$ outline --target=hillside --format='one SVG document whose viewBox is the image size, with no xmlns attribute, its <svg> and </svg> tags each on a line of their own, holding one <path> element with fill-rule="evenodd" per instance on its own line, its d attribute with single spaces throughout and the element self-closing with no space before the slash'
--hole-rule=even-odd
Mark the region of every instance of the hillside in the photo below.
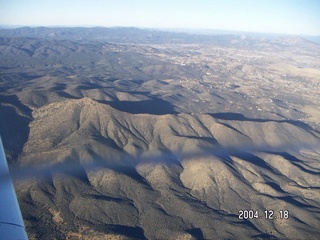
<svg viewBox="0 0 320 240">
<path fill-rule="evenodd" d="M 317 160 L 311 155 L 313 147 L 319 146 L 319 133 L 303 128 L 296 123 L 267 120 L 221 120 L 207 114 L 152 115 L 123 113 L 105 104 L 99 103 L 88 98 L 77 100 L 71 100 L 47 105 L 33 112 L 33 120 L 30 126 L 30 135 L 19 161 L 22 166 L 50 166 L 57 171 L 47 176 L 39 175 L 39 179 L 32 179 L 38 184 L 20 183 L 19 192 L 22 198 L 31 198 L 31 202 L 22 205 L 28 220 L 36 217 L 42 211 L 41 229 L 46 232 L 46 237 L 59 236 L 50 232 L 50 226 L 69 236 L 77 235 L 89 236 L 94 232 L 104 236 L 115 235 L 153 239 L 158 238 L 210 238 L 215 235 L 224 238 L 244 238 L 273 236 L 292 238 L 299 236 L 312 238 L 318 231 L 320 196 L 317 189 L 318 175 Z M 275 211 L 287 210 L 291 213 L 290 218 L 277 220 L 255 219 L 250 222 L 238 219 L 239 209 L 259 209 L 262 216 L 264 209 L 271 209 Z M 302 145 L 311 147 L 300 152 Z M 304 232 L 296 230 L 300 228 L 303 221 Z M 54 225 L 47 223 L 52 218 Z"/>
<path fill-rule="evenodd" d="M 281 36 L 265 39 L 242 35 L 207 36 L 136 29 L 66 28 L 20 28 L 0 31 L 0 133 L 3 140 L 27 230 L 30 239 L 287 239 L 317 239 L 320 227 L 319 163 L 320 157 L 320 118 L 319 79 L 320 71 L 319 46 L 297 36 Z M 248 210 L 253 215 L 248 219 Z"/>
</svg>

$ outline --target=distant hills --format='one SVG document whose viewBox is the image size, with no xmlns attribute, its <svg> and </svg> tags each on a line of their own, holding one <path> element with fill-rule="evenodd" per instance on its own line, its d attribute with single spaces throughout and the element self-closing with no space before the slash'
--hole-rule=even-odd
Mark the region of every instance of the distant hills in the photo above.
<svg viewBox="0 0 320 240">
<path fill-rule="evenodd" d="M 199 33 L 188 33 L 156 30 L 135 28 L 133 27 L 112 27 L 114 28 L 96 27 L 89 28 L 81 27 L 58 27 L 54 28 L 48 27 L 20 27 L 22 28 L 6 29 L 0 29 L 0 37 L 31 37 L 53 39 L 84 40 L 96 40 L 117 43 L 146 44 L 213 44 L 221 46 L 253 47 L 262 43 L 265 42 L 275 45 L 284 44 L 288 44 L 291 46 L 307 46 L 311 45 L 314 47 L 315 43 L 297 36 L 276 35 L 252 34 L 221 33 L 212 35 Z M 282 42 L 278 40 L 282 38 Z M 285 39 L 291 39 L 289 41 Z"/>
<path fill-rule="evenodd" d="M 320 232 L 320 184 L 319 180 L 320 112 L 319 88 L 320 62 L 320 46 L 297 36 L 271 36 L 236 34 L 212 35 L 170 32 L 132 28 L 32 28 L 0 29 L 0 130 L 26 226 L 30 239 L 318 239 Z M 273 211 L 275 218 L 269 219 L 265 212 Z M 249 211 L 259 211 L 249 219 Z M 240 215 L 242 209 L 247 215 Z"/>
</svg>

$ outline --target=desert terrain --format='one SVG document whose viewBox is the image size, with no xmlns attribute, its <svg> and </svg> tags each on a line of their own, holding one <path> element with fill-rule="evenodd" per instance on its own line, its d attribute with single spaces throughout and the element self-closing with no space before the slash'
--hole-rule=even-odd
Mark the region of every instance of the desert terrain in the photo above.
<svg viewBox="0 0 320 240">
<path fill-rule="evenodd" d="M 291 239 L 317 239 L 320 234 L 320 45 L 297 36 L 213 35 L 201 35 L 126 28 L 19 28 L 15 29 L 0 29 L 0 130 L 29 238 L 34 239 Z"/>
</svg>

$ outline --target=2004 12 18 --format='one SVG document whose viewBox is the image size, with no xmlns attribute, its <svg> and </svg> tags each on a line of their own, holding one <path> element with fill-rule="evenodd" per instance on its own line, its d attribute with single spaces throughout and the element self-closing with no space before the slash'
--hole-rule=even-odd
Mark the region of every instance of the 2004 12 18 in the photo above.
<svg viewBox="0 0 320 240">
<path fill-rule="evenodd" d="M 262 219 L 262 218 L 270 220 L 279 219 L 288 219 L 289 217 L 289 211 L 287 210 L 280 210 L 276 212 L 277 211 L 271 210 L 265 210 L 260 212 L 259 210 L 239 210 L 238 213 L 239 213 L 238 218 L 241 219 L 247 220 L 254 219 Z"/>
</svg>

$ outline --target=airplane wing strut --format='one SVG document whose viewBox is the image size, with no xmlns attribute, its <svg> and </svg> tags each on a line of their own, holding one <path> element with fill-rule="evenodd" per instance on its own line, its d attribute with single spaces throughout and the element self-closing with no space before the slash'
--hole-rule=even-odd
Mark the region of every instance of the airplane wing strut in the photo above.
<svg viewBox="0 0 320 240">
<path fill-rule="evenodd" d="M 19 205 L 10 174 L 1 138 L 0 136 L 0 238 L 4 240 L 20 240 L 28 239 L 25 228 Z"/>
</svg>

